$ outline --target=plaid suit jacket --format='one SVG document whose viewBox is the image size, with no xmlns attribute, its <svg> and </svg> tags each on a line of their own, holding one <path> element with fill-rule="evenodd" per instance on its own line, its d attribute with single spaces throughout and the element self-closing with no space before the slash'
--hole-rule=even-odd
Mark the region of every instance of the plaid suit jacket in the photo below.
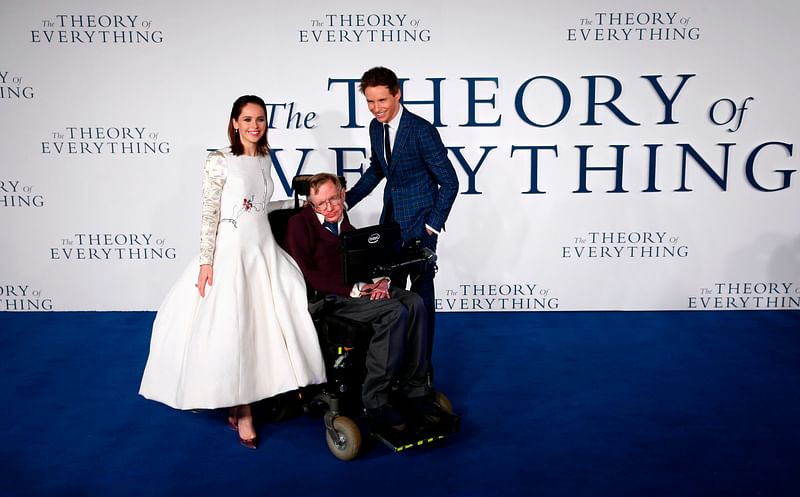
<svg viewBox="0 0 800 497">
<path fill-rule="evenodd" d="M 386 205 L 392 205 L 394 218 L 400 225 L 404 242 L 418 237 L 430 248 L 435 249 L 436 237 L 426 236 L 426 224 L 438 231 L 443 229 L 458 192 L 458 179 L 436 128 L 427 121 L 404 108 L 392 148 L 391 164 L 386 163 L 384 150 L 383 125 L 375 119 L 371 121 L 369 129 L 371 149 L 370 165 L 361 178 L 347 193 L 346 199 L 348 207 L 352 208 L 373 190 L 385 178 L 385 183 L 381 223 L 386 219 Z"/>
</svg>

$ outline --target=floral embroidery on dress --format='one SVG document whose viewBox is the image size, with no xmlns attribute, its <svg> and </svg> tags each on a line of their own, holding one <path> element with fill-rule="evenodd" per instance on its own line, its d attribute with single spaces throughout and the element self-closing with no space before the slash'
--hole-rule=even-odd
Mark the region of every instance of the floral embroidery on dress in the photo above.
<svg viewBox="0 0 800 497">
<path fill-rule="evenodd" d="M 254 212 L 260 212 L 267 208 L 267 179 L 265 171 L 262 169 L 261 173 L 263 181 L 264 188 L 262 201 L 255 201 L 255 194 L 243 198 L 242 203 L 234 207 L 232 210 L 231 216 L 220 219 L 220 223 L 225 222 L 229 222 L 236 228 L 238 228 L 237 220 L 244 214 Z"/>
</svg>

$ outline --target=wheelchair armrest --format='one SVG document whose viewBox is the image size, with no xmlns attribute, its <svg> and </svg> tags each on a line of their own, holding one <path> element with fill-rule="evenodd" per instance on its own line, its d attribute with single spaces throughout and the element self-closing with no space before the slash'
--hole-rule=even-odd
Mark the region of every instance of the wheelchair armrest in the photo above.
<svg viewBox="0 0 800 497">
<path fill-rule="evenodd" d="M 308 305 L 309 313 L 315 318 L 320 317 L 331 312 L 336 308 L 336 297 L 331 295 L 322 296 L 314 290 L 310 290 Z"/>
</svg>

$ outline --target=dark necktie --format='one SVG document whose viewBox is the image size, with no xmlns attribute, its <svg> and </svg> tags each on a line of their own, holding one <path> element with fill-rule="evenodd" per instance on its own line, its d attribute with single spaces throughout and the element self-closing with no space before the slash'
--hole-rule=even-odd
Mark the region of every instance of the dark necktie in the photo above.
<svg viewBox="0 0 800 497">
<path fill-rule="evenodd" d="M 391 159 L 391 149 L 390 145 L 389 126 L 388 124 L 384 124 L 384 139 L 385 155 L 387 166 L 390 165 Z"/>
<path fill-rule="evenodd" d="M 333 222 L 323 221 L 323 226 L 336 236 L 338 236 L 338 224 Z"/>
</svg>

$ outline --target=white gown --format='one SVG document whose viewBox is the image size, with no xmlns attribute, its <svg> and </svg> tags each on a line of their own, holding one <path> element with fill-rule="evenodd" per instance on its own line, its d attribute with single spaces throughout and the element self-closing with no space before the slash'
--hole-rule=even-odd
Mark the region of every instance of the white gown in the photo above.
<svg viewBox="0 0 800 497">
<path fill-rule="evenodd" d="M 234 156 L 228 151 L 211 153 L 206 162 L 203 184 L 203 214 L 200 255 L 191 262 L 165 298 L 154 321 L 149 355 L 139 393 L 146 398 L 158 401 L 178 409 L 220 408 L 247 404 L 307 385 L 325 382 L 325 369 L 316 333 L 308 311 L 305 283 L 297 264 L 277 244 L 271 232 L 267 215 L 270 205 L 277 207 L 281 202 L 269 202 L 274 188 L 271 178 L 271 163 L 268 157 Z M 206 288 L 206 296 L 201 298 L 196 287 L 199 265 L 213 262 L 213 286 Z"/>
</svg>

